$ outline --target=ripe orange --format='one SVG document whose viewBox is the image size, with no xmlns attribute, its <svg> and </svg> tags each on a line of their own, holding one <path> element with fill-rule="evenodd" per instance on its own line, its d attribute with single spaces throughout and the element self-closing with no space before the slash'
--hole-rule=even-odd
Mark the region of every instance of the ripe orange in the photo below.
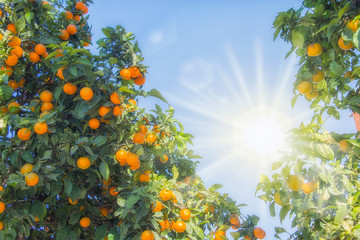
<svg viewBox="0 0 360 240">
<path fill-rule="evenodd" d="M 79 224 L 80 222 L 80 227 L 81 225 L 84 229 L 85 228 L 89 227 L 91 222 L 90 220 L 91 219 L 87 217 L 83 217 L 82 219 L 81 217 Z"/>
<path fill-rule="evenodd" d="M 152 134 L 148 134 L 146 137 L 147 142 L 152 143 L 154 143 L 155 142 L 157 137 L 155 136 L 157 135 Z"/>
<path fill-rule="evenodd" d="M 168 157 L 165 153 L 163 156 L 164 157 L 160 157 L 160 161 L 163 163 L 166 163 L 168 161 Z"/>
<path fill-rule="evenodd" d="M 226 232 L 225 232 L 221 230 L 219 232 L 218 230 L 215 234 L 215 240 L 223 240 L 222 236 L 223 237 L 226 237 Z"/>
<path fill-rule="evenodd" d="M 19 84 L 20 87 L 23 88 L 25 84 L 26 80 L 27 79 L 24 78 L 20 79 Z"/>
<path fill-rule="evenodd" d="M 154 233 L 151 231 L 148 230 L 144 231 L 141 235 L 141 240 L 154 240 Z"/>
<path fill-rule="evenodd" d="M 5 206 L 4 202 L 1 202 L 0 200 L 0 214 L 4 212 L 5 208 Z"/>
<path fill-rule="evenodd" d="M 150 178 L 151 177 L 147 174 L 141 174 L 139 177 L 140 182 L 149 182 Z"/>
<path fill-rule="evenodd" d="M 299 176 L 294 175 L 290 175 L 287 180 L 287 184 L 290 190 L 291 189 L 293 191 L 297 191 L 301 189 L 303 184 L 303 179 L 298 177 Z"/>
<path fill-rule="evenodd" d="M 20 47 L 21 43 L 21 39 L 16 36 L 12 36 L 14 37 L 11 37 L 9 43 L 8 41 L 8 46 L 12 47 L 16 47 L 16 46 Z"/>
<path fill-rule="evenodd" d="M 75 25 L 71 24 L 69 24 L 66 29 L 66 31 L 67 31 L 69 35 L 75 35 L 77 33 L 77 29 Z"/>
<path fill-rule="evenodd" d="M 8 111 L 7 107 L 1 107 L 1 113 L 7 113 Z"/>
<path fill-rule="evenodd" d="M 342 139 L 344 140 L 339 141 L 340 148 L 342 151 L 346 151 L 348 147 L 348 143 L 346 139 Z"/>
<path fill-rule="evenodd" d="M 2 221 L 0 221 L 0 229 L 1 231 L 4 227 L 4 222 Z"/>
<path fill-rule="evenodd" d="M 178 201 L 174 193 L 172 193 L 171 201 L 174 203 L 177 203 Z"/>
<path fill-rule="evenodd" d="M 356 32 L 358 28 L 359 20 L 354 20 L 356 21 L 351 20 L 347 23 L 346 27 L 349 28 L 354 32 Z"/>
<path fill-rule="evenodd" d="M 121 166 L 127 165 L 126 164 L 128 154 L 127 151 L 120 149 L 122 150 L 117 151 L 116 156 L 117 161 L 119 162 Z"/>
<path fill-rule="evenodd" d="M 43 90 L 40 94 L 40 100 L 44 102 L 51 102 L 53 99 L 53 95 L 50 91 L 46 90 L 44 92 Z"/>
<path fill-rule="evenodd" d="M 131 76 L 131 78 L 136 78 L 142 76 L 142 75 L 139 68 L 135 66 L 131 67 L 129 69 Z"/>
<path fill-rule="evenodd" d="M 83 47 L 86 47 L 90 46 L 90 43 L 84 41 L 83 43 Z"/>
<path fill-rule="evenodd" d="M 306 81 L 303 81 L 299 83 L 297 87 L 298 91 L 302 94 L 307 94 L 311 93 L 312 89 L 312 86 L 310 82 Z"/>
<path fill-rule="evenodd" d="M 10 54 L 5 61 L 5 63 L 9 66 L 15 66 L 18 62 L 18 57 L 14 54 Z"/>
<path fill-rule="evenodd" d="M 73 20 L 77 21 L 79 24 L 80 20 L 80 16 L 79 15 L 75 15 L 73 18 Z"/>
<path fill-rule="evenodd" d="M 29 186 L 35 186 L 39 181 L 39 176 L 35 173 L 29 172 L 31 173 L 26 174 L 25 179 L 26 185 Z"/>
<path fill-rule="evenodd" d="M 100 208 L 99 210 L 102 216 L 106 217 L 107 215 L 108 217 L 109 212 L 110 211 L 106 208 Z"/>
<path fill-rule="evenodd" d="M 137 163 L 133 165 L 130 165 L 129 169 L 134 170 L 135 170 L 139 169 L 140 165 L 140 161 L 137 161 Z"/>
<path fill-rule="evenodd" d="M 318 43 L 313 43 L 309 45 L 308 44 L 307 51 L 307 55 L 310 56 L 319 56 L 322 52 L 322 46 Z"/>
<path fill-rule="evenodd" d="M 90 167 L 91 166 L 91 162 L 90 162 L 89 158 L 85 157 L 82 157 L 78 158 L 77 162 L 77 166 L 81 169 L 86 169 Z"/>
<path fill-rule="evenodd" d="M 139 163 L 139 159 L 137 155 L 133 153 L 128 153 L 127 156 L 126 161 L 128 165 L 133 166 L 137 165 Z"/>
<path fill-rule="evenodd" d="M 58 36 L 61 40 L 65 41 L 69 39 L 70 36 L 68 32 L 66 31 L 68 30 L 63 29 L 61 31 L 60 29 L 60 34 L 58 34 Z"/>
<path fill-rule="evenodd" d="M 44 55 L 46 51 L 46 47 L 42 44 L 37 44 L 35 47 L 35 53 L 37 53 L 39 55 Z"/>
<path fill-rule="evenodd" d="M 13 33 L 13 34 L 17 34 L 17 31 L 14 23 L 11 23 L 7 25 L 7 30 Z"/>
<path fill-rule="evenodd" d="M 8 75 L 9 76 L 11 76 L 13 72 L 12 68 L 9 66 L 4 66 L 6 67 L 2 66 L 0 69 L 2 71 Z"/>
<path fill-rule="evenodd" d="M 46 133 L 48 129 L 48 128 L 47 124 L 43 122 L 41 123 L 42 122 L 37 122 L 34 126 L 34 130 L 37 134 L 41 135 Z"/>
<path fill-rule="evenodd" d="M 13 54 L 17 56 L 19 58 L 21 58 L 23 55 L 23 49 L 21 47 L 17 46 L 16 46 L 11 50 L 11 54 Z"/>
<path fill-rule="evenodd" d="M 54 50 L 54 52 L 58 52 L 59 53 L 54 56 L 56 57 L 62 57 L 63 55 L 63 50 L 59 49 L 55 49 L 57 50 Z"/>
<path fill-rule="evenodd" d="M 321 80 L 325 79 L 325 75 L 324 75 L 323 71 L 319 70 L 312 76 L 312 81 L 317 83 L 318 82 L 323 81 Z"/>
<path fill-rule="evenodd" d="M 75 5 L 75 8 L 78 10 L 83 11 L 85 8 L 85 4 L 82 2 L 78 1 Z"/>
<path fill-rule="evenodd" d="M 30 52 L 29 57 L 30 57 L 30 61 L 33 63 L 37 63 L 40 59 L 40 56 L 35 52 Z"/>
<path fill-rule="evenodd" d="M 167 220 L 158 221 L 158 223 L 159 223 L 161 228 L 160 231 L 163 231 L 169 228 L 170 226 L 170 222 L 166 219 Z"/>
<path fill-rule="evenodd" d="M 111 187 L 109 191 L 109 194 L 113 196 L 116 196 L 120 193 L 117 191 L 117 187 Z"/>
<path fill-rule="evenodd" d="M 159 194 L 159 198 L 164 201 L 167 201 L 171 199 L 172 195 L 172 191 L 167 189 L 162 189 Z"/>
<path fill-rule="evenodd" d="M 254 236 L 258 238 L 259 239 L 264 239 L 266 235 L 265 231 L 261 228 L 259 227 L 255 227 L 253 232 Z"/>
<path fill-rule="evenodd" d="M 54 107 L 52 103 L 50 102 L 43 102 L 42 106 L 41 107 L 41 111 L 43 112 L 52 110 Z"/>
<path fill-rule="evenodd" d="M 338 46 L 343 50 L 350 50 L 353 46 L 353 44 L 350 40 L 349 43 L 346 45 L 343 38 L 341 36 L 338 41 Z"/>
<path fill-rule="evenodd" d="M 304 183 L 302 187 L 303 191 L 305 194 L 309 194 L 315 190 L 316 186 L 316 182 L 312 181 L 306 183 Z"/>
<path fill-rule="evenodd" d="M 306 97 L 310 99 L 314 99 L 314 98 L 318 97 L 318 91 L 313 90 L 311 93 L 307 94 L 305 94 Z"/>
<path fill-rule="evenodd" d="M 78 203 L 78 199 L 74 201 L 73 202 L 71 198 L 68 199 L 68 200 L 71 205 L 76 205 Z"/>
<path fill-rule="evenodd" d="M 100 125 L 100 122 L 97 118 L 93 118 L 89 120 L 89 127 L 93 129 L 97 129 Z"/>
<path fill-rule="evenodd" d="M 98 111 L 98 112 L 101 117 L 103 117 L 111 111 L 111 107 L 109 107 L 101 106 Z"/>
<path fill-rule="evenodd" d="M 21 174 L 24 175 L 27 173 L 31 172 L 33 168 L 33 165 L 29 163 L 27 163 L 23 165 L 20 170 Z"/>
<path fill-rule="evenodd" d="M 177 221 L 174 225 L 174 230 L 179 233 L 181 233 L 185 231 L 186 229 L 186 223 L 182 221 Z"/>
<path fill-rule="evenodd" d="M 65 80 L 64 76 L 63 75 L 63 70 L 67 67 L 62 67 L 57 70 L 57 74 L 56 74 L 60 79 Z"/>
<path fill-rule="evenodd" d="M 110 96 L 110 101 L 114 104 L 119 105 L 117 104 L 121 104 L 122 101 L 121 100 L 117 92 L 113 92 Z"/>
<path fill-rule="evenodd" d="M 31 135 L 31 131 L 29 130 L 27 129 L 29 128 L 21 128 L 17 133 L 17 135 L 19 139 L 24 141 L 29 140 Z"/>
<path fill-rule="evenodd" d="M 122 115 L 122 113 L 123 107 L 121 106 L 114 106 L 113 109 L 113 115 L 116 116 Z"/>
<path fill-rule="evenodd" d="M 156 204 L 152 206 L 152 212 L 157 212 L 162 210 L 162 206 L 161 202 L 157 201 L 156 200 Z"/>
<path fill-rule="evenodd" d="M 145 142 L 145 138 L 144 134 L 137 132 L 139 133 L 134 134 L 133 138 L 133 142 L 135 143 L 142 144 Z"/>
<path fill-rule="evenodd" d="M 232 225 L 239 226 L 240 224 L 239 216 L 235 215 L 237 214 L 233 214 L 231 215 L 229 220 Z"/>
<path fill-rule="evenodd" d="M 20 105 L 16 102 L 15 101 L 8 104 L 8 109 L 10 113 L 14 113 L 15 114 L 19 112 L 20 111 L 19 107 Z"/>
<path fill-rule="evenodd" d="M 19 87 L 19 83 L 18 83 L 14 80 L 9 80 L 8 85 L 14 90 L 15 90 Z"/>
<path fill-rule="evenodd" d="M 146 135 L 148 131 L 147 127 L 145 125 L 142 125 L 138 126 L 139 130 L 138 128 L 138 133 L 143 133 L 141 134 Z"/>
<path fill-rule="evenodd" d="M 80 90 L 80 95 L 82 99 L 87 101 L 91 99 L 92 99 L 92 98 L 94 94 L 91 88 L 87 87 L 85 87 Z"/>
<path fill-rule="evenodd" d="M 72 19 L 73 19 L 73 14 L 69 11 L 65 11 L 65 15 L 67 20 Z"/>
<path fill-rule="evenodd" d="M 180 212 L 180 217 L 185 221 L 191 218 L 191 213 L 189 209 L 182 209 Z"/>
<path fill-rule="evenodd" d="M 67 82 L 69 83 L 64 84 L 63 89 L 64 93 L 68 95 L 72 95 L 76 93 L 77 89 L 76 85 L 71 84 L 73 83 Z"/>
<path fill-rule="evenodd" d="M 123 69 L 120 71 L 120 75 L 123 79 L 127 80 L 130 80 L 131 78 L 131 73 L 129 69 Z"/>
<path fill-rule="evenodd" d="M 87 6 L 86 5 L 83 11 L 83 15 L 86 15 L 88 12 L 89 11 Z"/>
<path fill-rule="evenodd" d="M 134 80 L 134 82 L 135 84 L 139 86 L 141 86 L 145 84 L 145 80 L 147 80 L 142 76 L 138 77 Z"/>
</svg>

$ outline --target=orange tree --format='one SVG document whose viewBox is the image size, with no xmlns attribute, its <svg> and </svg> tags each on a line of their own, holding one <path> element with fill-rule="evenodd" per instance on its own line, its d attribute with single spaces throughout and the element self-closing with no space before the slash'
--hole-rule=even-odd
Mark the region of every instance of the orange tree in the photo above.
<svg viewBox="0 0 360 240">
<path fill-rule="evenodd" d="M 144 111 L 139 101 L 148 96 L 156 97 L 166 102 L 157 90 L 145 91 L 141 88 L 146 81 L 146 67 L 141 63 L 143 58 L 133 35 L 120 27 L 103 29 L 104 37 L 97 42 L 99 53 L 95 55 L 85 48 L 91 44 L 91 34 L 87 19 L 89 1 L 0 0 L 0 126 L 1 130 L 0 143 L 1 156 L 0 167 L 0 239 L 140 239 L 144 240 L 159 239 L 226 239 L 232 226 L 231 235 L 235 240 L 243 236 L 247 239 L 264 238 L 266 233 L 256 225 L 259 219 L 255 216 L 246 216 L 241 213 L 240 206 L 226 194 L 222 195 L 217 191 L 221 186 L 216 184 L 208 189 L 195 173 L 196 162 L 192 159 L 198 157 L 186 146 L 191 143 L 192 135 L 183 132 L 183 126 L 173 117 L 174 111 L 171 107 L 164 112 L 158 105 L 154 110 Z"/>
<path fill-rule="evenodd" d="M 271 215 L 275 216 L 279 207 L 278 213 L 281 221 L 288 216 L 292 219 L 292 226 L 296 229 L 290 233 L 282 228 L 276 228 L 276 238 L 282 233 L 289 239 L 360 239 L 359 215 L 360 211 L 360 189 L 359 176 L 360 143 L 357 133 L 340 134 L 335 132 L 329 132 L 324 129 L 324 118 L 340 118 L 339 110 L 348 110 L 355 114 L 360 112 L 359 82 L 360 70 L 359 60 L 360 34 L 359 23 L 360 15 L 360 4 L 359 0 L 347 1 L 304 0 L 300 9 L 296 10 L 292 9 L 279 13 L 274 22 L 275 38 L 280 35 L 282 39 L 291 44 L 292 48 L 288 55 L 295 51 L 299 61 L 299 67 L 294 84 L 294 97 L 292 101 L 293 106 L 299 96 L 303 97 L 308 101 L 313 112 L 313 117 L 310 123 L 293 130 L 288 138 L 291 149 L 286 152 L 281 159 L 273 164 L 274 173 L 271 178 L 262 176 L 257 189 L 259 197 L 268 202 Z"/>
</svg>

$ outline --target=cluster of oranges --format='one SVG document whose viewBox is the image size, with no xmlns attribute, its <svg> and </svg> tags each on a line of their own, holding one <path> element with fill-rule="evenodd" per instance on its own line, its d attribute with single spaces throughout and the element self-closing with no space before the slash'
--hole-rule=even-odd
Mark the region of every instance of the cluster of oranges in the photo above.
<svg viewBox="0 0 360 240">
<path fill-rule="evenodd" d="M 34 186 L 38 184 L 39 180 L 39 175 L 31 171 L 33 170 L 33 165 L 29 163 L 25 164 L 24 164 L 20 170 L 21 174 L 24 175 L 25 175 L 25 179 L 26 185 L 30 186 Z"/>
<path fill-rule="evenodd" d="M 135 84 L 139 86 L 141 86 L 145 84 L 145 79 L 141 72 L 139 68 L 135 67 L 131 67 L 129 68 L 125 68 L 120 71 L 120 76 L 125 80 L 131 80 L 133 79 Z"/>
</svg>

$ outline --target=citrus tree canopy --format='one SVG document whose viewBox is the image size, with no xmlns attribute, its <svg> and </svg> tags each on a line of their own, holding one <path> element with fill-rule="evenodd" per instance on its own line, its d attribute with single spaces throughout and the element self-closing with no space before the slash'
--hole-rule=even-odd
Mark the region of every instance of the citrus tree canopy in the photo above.
<svg viewBox="0 0 360 240">
<path fill-rule="evenodd" d="M 262 177 L 257 189 L 259 197 L 269 203 L 270 212 L 274 217 L 277 213 L 282 221 L 288 216 L 292 218 L 292 227 L 296 228 L 295 232 L 289 233 L 283 228 L 276 228 L 276 238 L 283 232 L 287 239 L 360 239 L 359 215 L 360 211 L 360 170 L 359 166 L 360 144 L 357 133 L 340 134 L 335 132 L 329 132 L 324 129 L 324 119 L 332 118 L 339 119 L 340 115 L 339 110 L 347 110 L 356 116 L 360 111 L 359 83 L 360 69 L 359 63 L 360 31 L 359 25 L 360 15 L 360 1 L 350 0 L 346 1 L 304 0 L 299 10 L 291 9 L 285 12 L 280 12 L 274 22 L 275 38 L 279 36 L 285 41 L 291 44 L 292 48 L 288 55 L 295 51 L 299 61 L 299 67 L 294 84 L 294 97 L 291 104 L 294 105 L 298 97 L 304 98 L 308 101 L 313 112 L 313 117 L 310 124 L 302 124 L 299 128 L 292 131 L 289 138 L 289 144 L 291 148 L 281 159 L 273 164 L 274 175 L 270 178 L 266 176 Z"/>
<path fill-rule="evenodd" d="M 148 95 L 166 101 L 157 90 L 143 91 L 142 86 L 146 83 L 147 68 L 142 63 L 143 57 L 133 34 L 119 26 L 103 28 L 104 38 L 97 41 L 98 55 L 93 54 L 85 48 L 92 44 L 90 28 L 87 22 L 90 0 L 85 1 L 0 0 L 0 132 L 0 239 L 140 239 L 144 240 L 161 239 L 211 239 L 222 240 L 231 234 L 234 240 L 244 236 L 248 239 L 265 238 L 264 230 L 256 226 L 259 219 L 255 216 L 244 216 L 240 211 L 240 206 L 226 194 L 222 195 L 217 191 L 221 186 L 216 184 L 208 189 L 195 173 L 196 163 L 193 159 L 197 157 L 187 146 L 191 143 L 192 135 L 183 132 L 183 127 L 174 117 L 174 110 L 170 107 L 164 111 L 158 106 L 147 112 L 141 105 Z"/>
</svg>

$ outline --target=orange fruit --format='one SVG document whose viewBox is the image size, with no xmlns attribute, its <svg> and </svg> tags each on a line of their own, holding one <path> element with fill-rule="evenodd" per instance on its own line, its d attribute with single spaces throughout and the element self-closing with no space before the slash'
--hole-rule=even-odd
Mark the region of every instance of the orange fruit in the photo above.
<svg viewBox="0 0 360 240">
<path fill-rule="evenodd" d="M 121 100 L 117 92 L 113 92 L 110 96 L 110 101 L 114 104 L 119 105 L 117 104 L 121 104 L 122 101 Z"/>
<path fill-rule="evenodd" d="M 138 164 L 139 160 L 138 156 L 136 154 L 132 153 L 128 153 L 127 156 L 126 160 L 127 164 L 131 166 L 136 166 L 134 165 Z"/>
<path fill-rule="evenodd" d="M 163 221 L 158 221 L 158 223 L 159 223 L 161 228 L 160 231 L 163 231 L 169 228 L 170 226 L 170 224 L 168 220 L 161 220 Z"/>
<path fill-rule="evenodd" d="M 215 234 L 215 240 L 223 240 L 222 236 L 223 237 L 226 237 L 226 232 L 225 232 L 221 230 L 219 232 L 218 230 Z"/>
<path fill-rule="evenodd" d="M 146 137 L 146 141 L 150 143 L 154 143 L 155 142 L 157 137 L 155 136 L 157 135 L 152 134 L 148 134 Z"/>
<path fill-rule="evenodd" d="M 110 211 L 106 208 L 100 208 L 99 210 L 102 216 L 106 217 L 107 215 L 108 217 L 109 212 Z"/>
<path fill-rule="evenodd" d="M 353 21 L 355 20 L 351 20 L 347 23 L 346 27 L 349 28 L 354 32 L 356 32 L 358 28 L 359 20 L 357 20 Z"/>
<path fill-rule="evenodd" d="M 76 93 L 77 89 L 76 85 L 71 84 L 73 83 L 67 82 L 69 83 L 64 84 L 63 89 L 64 93 L 68 95 L 72 95 Z"/>
<path fill-rule="evenodd" d="M 83 11 L 83 15 L 86 15 L 88 12 L 89 11 L 87 6 L 86 5 Z"/>
<path fill-rule="evenodd" d="M 60 34 L 58 34 L 58 36 L 61 40 L 65 41 L 69 39 L 70 36 L 68 32 L 66 31 L 68 30 L 63 29 L 61 31 L 60 29 Z"/>
<path fill-rule="evenodd" d="M 15 66 L 18 62 L 18 57 L 14 54 L 10 54 L 5 61 L 5 63 L 9 66 Z"/>
<path fill-rule="evenodd" d="M 109 176 L 108 180 L 103 179 L 103 181 L 102 179 L 103 184 L 107 186 L 111 184 L 111 180 L 112 181 L 110 177 Z"/>
<path fill-rule="evenodd" d="M 185 231 L 186 229 L 186 223 L 182 221 L 177 221 L 174 225 L 174 227 L 173 227 L 176 232 L 181 233 Z"/>
<path fill-rule="evenodd" d="M 101 106 L 98 111 L 98 112 L 101 117 L 103 117 L 111 111 L 111 107 L 109 107 Z"/>
<path fill-rule="evenodd" d="M 40 100 L 36 99 L 34 100 L 30 103 L 35 102 L 34 106 L 32 108 L 31 106 L 31 111 L 35 112 L 33 111 L 35 111 L 35 107 L 39 102 L 40 104 Z"/>
<path fill-rule="evenodd" d="M 43 90 L 40 94 L 40 100 L 44 102 L 51 102 L 53 99 L 53 95 L 50 91 L 46 90 L 44 92 Z"/>
<path fill-rule="evenodd" d="M 69 11 L 65 11 L 65 15 L 67 20 L 72 19 L 73 19 L 73 14 Z"/>
<path fill-rule="evenodd" d="M 312 181 L 306 183 L 304 183 L 302 187 L 302 189 L 305 194 L 309 194 L 315 190 L 316 186 L 316 182 Z"/>
<path fill-rule="evenodd" d="M 13 54 L 17 56 L 19 58 L 21 58 L 23 55 L 23 49 L 21 47 L 17 46 L 16 46 L 11 50 L 11 54 Z"/>
<path fill-rule="evenodd" d="M 37 44 L 35 47 L 35 53 L 37 53 L 39 55 L 44 55 L 46 51 L 46 47 L 42 44 Z"/>
<path fill-rule="evenodd" d="M 71 205 L 76 205 L 78 203 L 78 199 L 74 201 L 73 202 L 71 198 L 68 199 L 68 200 Z"/>
<path fill-rule="evenodd" d="M 303 182 L 302 178 L 297 177 L 299 176 L 294 175 L 290 175 L 287 180 L 287 184 L 290 190 L 291 189 L 293 191 L 297 191 L 301 189 L 303 184 Z"/>
<path fill-rule="evenodd" d="M 116 196 L 120 193 L 117 191 L 117 187 L 111 187 L 109 191 L 109 194 L 113 196 Z"/>
<path fill-rule="evenodd" d="M 160 161 L 163 163 L 166 163 L 168 161 L 168 157 L 165 153 L 163 156 L 164 157 L 160 157 Z"/>
<path fill-rule="evenodd" d="M 87 47 L 90 46 L 90 43 L 86 42 L 83 42 L 83 47 Z"/>
<path fill-rule="evenodd" d="M 167 201 L 171 199 L 172 195 L 172 191 L 167 189 L 162 189 L 159 194 L 159 198 L 164 201 Z"/>
<path fill-rule="evenodd" d="M 94 94 L 91 88 L 87 87 L 85 87 L 80 90 L 80 95 L 82 99 L 87 101 L 91 99 L 92 99 L 92 98 Z"/>
<path fill-rule="evenodd" d="M 191 213 L 189 209 L 182 209 L 180 212 L 180 217 L 185 221 L 191 218 Z"/>
<path fill-rule="evenodd" d="M 71 24 L 69 24 L 66 29 L 66 31 L 67 31 L 69 35 L 75 35 L 77 33 L 77 29 L 75 25 Z"/>
<path fill-rule="evenodd" d="M 85 7 L 85 4 L 82 2 L 78 1 L 75 5 L 75 7 L 77 10 L 84 11 Z"/>
<path fill-rule="evenodd" d="M 97 118 L 93 118 L 89 120 L 89 127 L 93 129 L 97 129 L 100 125 L 100 122 Z"/>
<path fill-rule="evenodd" d="M 145 125 L 142 125 L 138 126 L 139 130 L 138 128 L 138 133 L 143 133 L 141 134 L 146 135 L 148 131 L 147 127 Z"/>
<path fill-rule="evenodd" d="M 346 139 L 344 139 L 339 142 L 340 148 L 342 151 L 346 151 L 348 147 L 348 143 Z"/>
<path fill-rule="evenodd" d="M 323 71 L 320 70 L 316 72 L 312 77 L 312 81 L 317 83 L 318 82 L 323 81 L 321 80 L 325 79 L 325 75 L 324 75 Z"/>
<path fill-rule="evenodd" d="M 12 68 L 9 66 L 4 66 L 6 67 L 2 66 L 0 69 L 2 71 L 8 75 L 9 76 L 11 76 L 13 72 Z"/>
<path fill-rule="evenodd" d="M 35 173 L 29 172 L 31 173 L 27 173 L 25 177 L 25 181 L 27 186 L 35 186 L 39 181 L 39 176 Z"/>
<path fill-rule="evenodd" d="M 312 86 L 310 82 L 306 81 L 303 81 L 299 83 L 297 87 L 298 91 L 302 94 L 307 94 L 311 93 L 312 89 Z"/>
<path fill-rule="evenodd" d="M 135 133 L 133 137 L 133 141 L 134 143 L 143 144 L 145 142 L 145 138 L 144 134 L 140 133 L 136 133 L 136 135 Z"/>
<path fill-rule="evenodd" d="M 45 123 L 38 122 L 34 125 L 34 129 L 35 133 L 39 134 L 40 135 L 45 134 L 47 132 L 48 128 L 47 124 Z"/>
<path fill-rule="evenodd" d="M 0 200 L 0 214 L 4 212 L 5 208 L 5 206 L 4 202 L 1 202 Z"/>
<path fill-rule="evenodd" d="M 141 174 L 139 177 L 140 182 L 149 182 L 150 178 L 151 177 L 147 174 Z"/>
<path fill-rule="evenodd" d="M 239 215 L 238 217 L 236 214 L 233 214 L 231 215 L 229 220 L 231 224 L 236 226 L 240 225 Z"/>
<path fill-rule="evenodd" d="M 138 77 L 134 80 L 134 82 L 135 84 L 139 86 L 141 86 L 145 84 L 145 78 L 142 76 Z"/>
<path fill-rule="evenodd" d="M 17 135 L 19 139 L 24 141 L 29 140 L 31 135 L 31 131 L 27 128 L 21 128 L 17 133 Z"/>
<path fill-rule="evenodd" d="M 78 21 L 76 22 L 80 22 L 80 16 L 79 15 L 75 15 L 74 17 L 73 15 L 73 20 Z"/>
<path fill-rule="evenodd" d="M 4 222 L 2 221 L 0 221 L 0 229 L 1 231 L 4 227 Z"/>
<path fill-rule="evenodd" d="M 290 198 L 289 197 L 288 195 L 287 198 L 287 199 L 284 203 L 281 199 L 280 191 L 276 191 L 274 195 L 274 199 L 275 203 L 279 205 L 279 206 L 283 206 L 289 203 Z"/>
<path fill-rule="evenodd" d="M 147 230 L 145 231 L 141 234 L 141 240 L 153 240 L 155 239 L 154 234 L 152 231 Z"/>
<path fill-rule="evenodd" d="M 122 150 L 117 151 L 116 155 L 116 159 L 120 164 L 121 165 L 123 166 L 127 164 L 126 163 L 128 155 L 127 151 L 120 149 Z"/>
<path fill-rule="evenodd" d="M 67 67 L 62 67 L 57 70 L 57 74 L 56 74 L 60 79 L 65 80 L 64 76 L 63 75 L 63 70 Z"/>
<path fill-rule="evenodd" d="M 8 111 L 7 107 L 1 107 L 1 113 L 7 113 Z"/>
<path fill-rule="evenodd" d="M 63 50 L 59 49 L 55 49 L 57 50 L 54 50 L 54 52 L 58 52 L 59 53 L 54 56 L 56 57 L 62 57 L 63 55 Z M 64 68 L 65 68 L 65 67 L 64 66 Z"/>
<path fill-rule="evenodd" d="M 89 227 L 91 222 L 90 219 L 91 218 L 86 217 L 82 217 L 84 218 L 81 218 L 79 223 L 81 227 L 82 226 L 84 228 L 85 228 Z"/>
<path fill-rule="evenodd" d="M 116 116 L 122 115 L 122 113 L 123 107 L 121 106 L 114 106 L 113 109 L 113 115 Z"/>
<path fill-rule="evenodd" d="M 348 50 L 352 48 L 353 46 L 353 44 L 350 40 L 349 43 L 346 45 L 343 38 L 341 36 L 338 41 L 338 46 L 343 50 Z"/>
<path fill-rule="evenodd" d="M 130 165 L 129 169 L 134 170 L 135 170 L 139 169 L 140 165 L 140 161 L 139 160 L 136 164 L 132 165 Z"/>
<path fill-rule="evenodd" d="M 318 97 L 318 91 L 313 90 L 311 93 L 307 94 L 305 94 L 306 97 L 310 99 L 314 99 L 314 98 Z"/>
<path fill-rule="evenodd" d="M 120 75 L 123 79 L 127 80 L 130 80 L 131 78 L 131 73 L 129 69 L 123 69 L 120 71 Z"/>
<path fill-rule="evenodd" d="M 14 90 L 15 90 L 19 87 L 19 83 L 18 83 L 14 80 L 9 80 L 8 85 Z"/>
<path fill-rule="evenodd" d="M 20 170 L 21 174 L 24 175 L 27 173 L 31 172 L 33 168 L 33 165 L 29 163 L 27 163 L 23 165 Z"/>
<path fill-rule="evenodd" d="M 131 76 L 131 78 L 136 78 L 142 76 L 142 75 L 139 68 L 135 66 L 131 67 L 129 69 Z"/>
<path fill-rule="evenodd" d="M 20 79 L 19 84 L 20 87 L 23 88 L 25 84 L 26 80 L 27 79 L 24 78 Z"/>
<path fill-rule="evenodd" d="M 16 46 L 20 47 L 21 43 L 21 39 L 16 36 L 12 36 L 14 37 L 11 37 L 9 43 L 8 41 L 8 46 L 12 47 L 16 47 Z"/>
<path fill-rule="evenodd" d="M 153 205 L 152 210 L 152 212 L 157 212 L 162 210 L 162 206 L 161 202 L 158 201 L 157 200 L 155 205 Z"/>
<path fill-rule="evenodd" d="M 15 113 L 15 114 L 19 112 L 20 111 L 19 107 L 20 105 L 16 102 L 15 101 L 8 104 L 8 109 L 10 113 Z"/>
<path fill-rule="evenodd" d="M 30 57 L 30 61 L 33 63 L 37 63 L 40 59 L 40 56 L 35 52 L 30 52 L 29 57 Z"/>
<path fill-rule="evenodd" d="M 77 162 L 77 166 L 81 169 L 86 169 L 90 167 L 91 166 L 91 162 L 90 162 L 89 158 L 85 157 L 82 157 L 78 158 Z"/>
<path fill-rule="evenodd" d="M 14 23 L 11 23 L 7 25 L 7 30 L 13 33 L 13 34 L 17 34 L 17 31 Z"/>
<path fill-rule="evenodd" d="M 54 108 L 53 104 L 50 102 L 44 102 L 41 107 L 41 111 L 44 112 L 45 111 L 49 111 Z"/>
<path fill-rule="evenodd" d="M 259 227 L 255 227 L 253 232 L 254 236 L 258 238 L 259 239 L 264 239 L 266 235 L 265 231 L 261 228 Z"/>
<path fill-rule="evenodd" d="M 322 52 L 322 46 L 318 43 L 313 43 L 309 45 L 308 44 L 307 51 L 307 55 L 310 56 L 319 56 Z"/>
</svg>

